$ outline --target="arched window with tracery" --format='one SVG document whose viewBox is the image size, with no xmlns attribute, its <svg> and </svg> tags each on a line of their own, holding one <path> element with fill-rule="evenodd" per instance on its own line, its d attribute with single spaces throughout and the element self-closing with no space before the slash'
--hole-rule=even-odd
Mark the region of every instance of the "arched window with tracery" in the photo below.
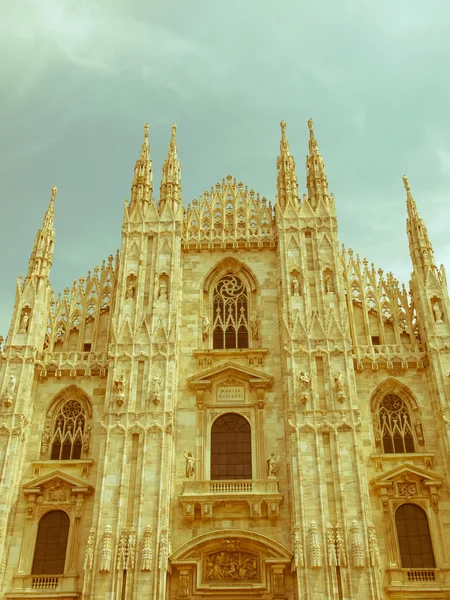
<svg viewBox="0 0 450 600">
<path fill-rule="evenodd" d="M 32 569 L 32 574 L 63 574 L 64 570 L 70 521 L 66 512 L 59 510 L 46 513 L 42 518 L 39 523 Z"/>
<path fill-rule="evenodd" d="M 415 452 L 414 440 L 409 411 L 406 402 L 399 396 L 395 394 L 387 394 L 381 401 L 379 409 L 379 415 L 383 448 L 385 453 L 404 453 Z"/>
<path fill-rule="evenodd" d="M 239 277 L 233 274 L 228 274 L 221 278 L 215 287 L 213 298 L 213 349 L 249 348 L 248 313 L 248 295 L 246 287 Z"/>
<path fill-rule="evenodd" d="M 62 404 L 56 415 L 51 444 L 51 454 L 50 458 L 54 460 L 75 459 L 80 459 L 82 450 L 86 419 L 84 410 L 82 405 L 77 399 L 69 399 Z"/>
<path fill-rule="evenodd" d="M 402 568 L 435 568 L 435 562 L 427 516 L 424 510 L 414 504 L 403 504 L 396 509 L 395 518 Z"/>
<path fill-rule="evenodd" d="M 248 421 L 240 415 L 235 413 L 228 413 L 219 417 L 213 424 L 211 431 L 211 480 L 252 479 L 251 429 Z"/>
</svg>

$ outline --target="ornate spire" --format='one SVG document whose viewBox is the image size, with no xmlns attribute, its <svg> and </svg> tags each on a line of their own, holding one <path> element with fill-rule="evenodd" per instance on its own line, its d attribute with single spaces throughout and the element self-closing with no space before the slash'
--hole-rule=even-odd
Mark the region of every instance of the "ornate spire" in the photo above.
<svg viewBox="0 0 450 600">
<path fill-rule="evenodd" d="M 49 206 L 45 214 L 42 227 L 37 233 L 32 252 L 30 257 L 28 271 L 26 280 L 33 276 L 44 277 L 48 277 L 52 263 L 53 251 L 55 238 L 54 221 L 54 204 L 58 188 L 54 185 L 51 191 L 51 196 Z"/>
<path fill-rule="evenodd" d="M 307 182 L 308 197 L 312 207 L 315 208 L 321 198 L 329 202 L 327 177 L 326 176 L 323 158 L 319 152 L 317 141 L 314 134 L 313 123 L 312 119 L 309 119 L 308 124 L 310 133 L 309 146 L 309 154 L 306 158 Z"/>
<path fill-rule="evenodd" d="M 423 220 L 419 216 L 416 203 L 412 196 L 407 176 L 402 177 L 407 197 L 407 231 L 410 253 L 414 270 L 418 270 L 423 274 L 428 267 L 436 267 L 434 260 L 434 254 L 432 246 L 428 236 L 428 232 Z"/>
<path fill-rule="evenodd" d="M 133 180 L 131 188 L 130 211 L 133 210 L 137 203 L 141 202 L 150 202 L 152 195 L 152 162 L 150 159 L 149 132 L 149 126 L 147 122 L 144 127 L 144 140 L 141 147 L 140 158 L 136 161 Z"/>
<path fill-rule="evenodd" d="M 162 171 L 162 177 L 160 191 L 159 211 L 162 212 L 167 201 L 172 207 L 175 214 L 181 202 L 181 173 L 180 162 L 177 155 L 176 134 L 176 124 L 172 124 L 172 131 L 171 140 L 169 145 L 168 156 L 164 161 Z"/>
<path fill-rule="evenodd" d="M 288 141 L 286 137 L 286 123 L 284 120 L 280 122 L 281 128 L 280 155 L 277 159 L 277 202 L 283 211 L 288 202 L 293 199 L 298 204 L 298 185 L 295 167 L 295 162 L 294 157 L 290 155 L 290 150 Z"/>
</svg>

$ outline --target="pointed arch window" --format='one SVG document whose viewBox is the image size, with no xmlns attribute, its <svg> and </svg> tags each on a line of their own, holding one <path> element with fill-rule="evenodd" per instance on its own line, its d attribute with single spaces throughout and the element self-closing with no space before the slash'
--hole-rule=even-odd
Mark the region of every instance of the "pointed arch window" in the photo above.
<svg viewBox="0 0 450 600">
<path fill-rule="evenodd" d="M 415 451 L 414 439 L 409 411 L 405 401 L 399 396 L 395 394 L 388 394 L 381 400 L 379 411 L 379 415 L 383 447 L 384 453 L 411 453 Z"/>
<path fill-rule="evenodd" d="M 400 505 L 395 514 L 395 518 L 402 568 L 435 568 L 435 562 L 427 516 L 424 510 L 414 504 L 407 504 Z"/>
<path fill-rule="evenodd" d="M 50 459 L 54 460 L 75 459 L 80 459 L 82 450 L 86 419 L 85 413 L 82 405 L 77 399 L 70 399 L 62 404 L 56 416 L 52 439 Z"/>
<path fill-rule="evenodd" d="M 42 518 L 39 523 L 32 569 L 32 574 L 63 574 L 64 570 L 66 553 L 70 522 L 68 515 L 63 511 L 57 510 L 46 513 Z"/>
<path fill-rule="evenodd" d="M 213 301 L 213 349 L 249 348 L 248 311 L 248 293 L 246 287 L 239 277 L 232 274 L 228 274 L 220 279 L 214 290 Z"/>
<path fill-rule="evenodd" d="M 238 414 L 232 413 L 228 413 L 219 417 L 214 423 L 211 430 L 211 480 L 219 480 L 252 479 L 251 429 L 249 422 L 245 418 Z"/>
</svg>

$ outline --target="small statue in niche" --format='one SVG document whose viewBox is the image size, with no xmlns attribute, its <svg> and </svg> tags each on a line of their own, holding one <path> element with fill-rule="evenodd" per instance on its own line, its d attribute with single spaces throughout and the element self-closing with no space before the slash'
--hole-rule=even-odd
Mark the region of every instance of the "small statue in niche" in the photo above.
<svg viewBox="0 0 450 600">
<path fill-rule="evenodd" d="M 90 445 L 91 429 L 91 425 L 88 425 L 84 433 L 83 438 L 83 444 L 82 442 L 83 447 L 83 451 L 87 454 L 89 450 Z"/>
<path fill-rule="evenodd" d="M 190 479 L 194 477 L 195 473 L 195 459 L 193 456 L 191 451 L 186 452 L 186 450 L 183 455 L 184 456 L 186 461 L 185 470 L 185 475 L 187 479 Z"/>
<path fill-rule="evenodd" d="M 4 339 L 1 335 L 0 337 L 0 354 L 3 353 L 4 343 Z"/>
<path fill-rule="evenodd" d="M 207 314 L 204 314 L 202 320 L 202 336 L 203 340 L 207 338 L 209 335 L 210 325 L 210 321 Z"/>
<path fill-rule="evenodd" d="M 27 311 L 23 311 L 20 322 L 19 327 L 19 333 L 26 333 L 28 329 L 30 317 Z"/>
<path fill-rule="evenodd" d="M 12 402 L 13 397 L 16 386 L 16 378 L 12 375 L 10 375 L 6 385 L 4 396 L 4 401 L 6 406 L 10 406 Z"/>
<path fill-rule="evenodd" d="M 280 456 L 276 457 L 274 451 L 272 451 L 266 461 L 267 462 L 268 476 L 269 479 L 276 479 L 279 466 L 279 457 Z"/>
<path fill-rule="evenodd" d="M 153 390 L 152 388 L 153 396 L 153 401 L 156 405 L 160 402 L 161 394 L 162 379 L 160 375 L 156 374 L 153 379 Z"/>
<path fill-rule="evenodd" d="M 308 397 L 308 389 L 310 385 L 310 377 L 308 373 L 302 371 L 299 376 L 298 379 L 301 390 L 300 391 L 300 399 L 303 404 L 307 403 Z"/>
<path fill-rule="evenodd" d="M 253 339 L 257 341 L 259 333 L 259 328 L 258 319 L 256 311 L 253 311 L 250 318 L 250 325 Z"/>
<path fill-rule="evenodd" d="M 438 302 L 435 302 L 433 305 L 433 310 L 436 324 L 437 323 L 443 323 L 443 315 L 441 310 L 440 309 Z"/>
<path fill-rule="evenodd" d="M 293 294 L 291 295 L 298 296 L 299 296 L 299 282 L 297 278 L 293 276 L 292 281 L 292 286 Z"/>
<path fill-rule="evenodd" d="M 114 380 L 114 392 L 115 390 L 116 401 L 119 407 L 121 407 L 124 401 L 124 397 L 125 378 L 123 374 L 121 374 L 118 378 Z"/>
<path fill-rule="evenodd" d="M 135 293 L 135 287 L 131 279 L 130 279 L 127 284 L 126 295 L 126 299 L 134 299 Z"/>
<path fill-rule="evenodd" d="M 159 286 L 158 299 L 160 300 L 167 301 L 167 283 L 163 280 L 161 280 Z"/>
<path fill-rule="evenodd" d="M 338 401 L 339 399 L 342 403 L 343 402 L 345 398 L 344 383 L 342 377 L 342 373 L 338 370 L 337 374 L 334 379 L 335 385 L 335 389 L 337 393 Z"/>
<path fill-rule="evenodd" d="M 325 282 L 325 291 L 327 294 L 332 293 L 333 293 L 333 284 L 331 276 L 328 273 L 325 277 L 324 284 Z"/>
<path fill-rule="evenodd" d="M 422 423 L 419 421 L 418 420 L 415 424 L 415 429 L 416 435 L 420 445 L 422 445 L 424 444 L 424 440 Z"/>
<path fill-rule="evenodd" d="M 51 430 L 49 425 L 46 425 L 42 433 L 41 440 L 41 448 L 40 450 L 41 454 L 45 454 L 47 451 L 50 443 L 51 437 Z"/>
</svg>

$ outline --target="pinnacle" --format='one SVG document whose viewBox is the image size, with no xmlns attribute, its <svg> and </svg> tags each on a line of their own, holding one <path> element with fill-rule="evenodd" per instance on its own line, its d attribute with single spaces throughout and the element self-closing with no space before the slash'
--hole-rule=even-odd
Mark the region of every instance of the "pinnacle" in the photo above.
<svg viewBox="0 0 450 600">
<path fill-rule="evenodd" d="M 405 175 L 403 175 L 402 178 L 404 184 L 405 190 L 409 192 L 410 190 L 410 188 L 407 176 Z"/>
</svg>

